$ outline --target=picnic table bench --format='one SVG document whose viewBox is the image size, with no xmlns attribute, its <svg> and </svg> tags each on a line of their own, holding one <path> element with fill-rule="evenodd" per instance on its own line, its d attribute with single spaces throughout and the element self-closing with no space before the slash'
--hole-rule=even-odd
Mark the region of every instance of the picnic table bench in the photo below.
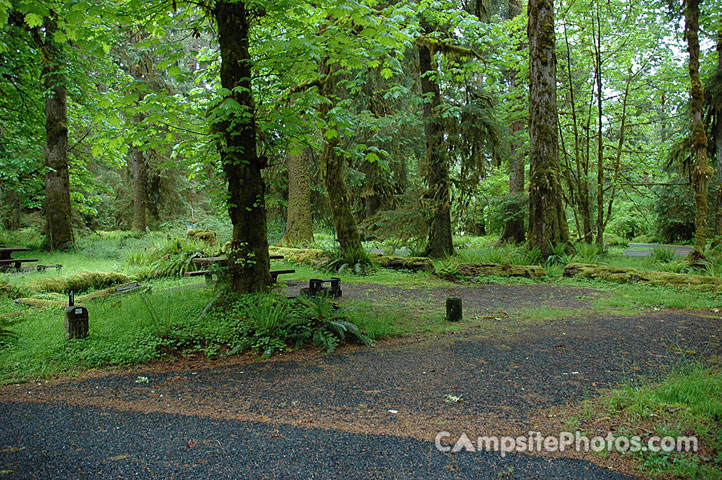
<svg viewBox="0 0 722 480">
<path fill-rule="evenodd" d="M 15 252 L 23 252 L 30 251 L 30 248 L 18 247 L 0 247 L 0 269 L 14 268 L 16 270 L 20 270 L 23 263 L 28 262 L 38 262 L 38 259 L 22 259 L 12 258 L 12 254 Z"/>
<path fill-rule="evenodd" d="M 191 261 L 198 266 L 209 266 L 213 265 L 226 266 L 228 265 L 228 258 L 225 256 L 218 256 L 214 257 L 203 257 L 195 258 Z M 207 282 L 212 281 L 213 270 L 200 270 L 183 273 L 185 277 L 205 276 Z M 273 283 L 277 283 L 277 277 L 282 274 L 286 274 L 295 273 L 295 270 L 291 269 L 282 269 L 278 270 L 270 270 Z M 281 255 L 269 255 L 270 259 L 275 260 L 285 258 Z"/>
</svg>

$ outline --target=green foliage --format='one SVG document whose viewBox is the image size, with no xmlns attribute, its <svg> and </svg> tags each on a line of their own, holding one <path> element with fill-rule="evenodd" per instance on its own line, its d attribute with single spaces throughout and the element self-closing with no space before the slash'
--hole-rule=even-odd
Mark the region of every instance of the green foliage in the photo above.
<svg viewBox="0 0 722 480">
<path fill-rule="evenodd" d="M 600 263 L 602 256 L 604 253 L 603 247 L 596 244 L 588 244 L 584 242 L 577 242 L 574 246 L 574 250 L 575 252 L 571 260 L 573 262 L 593 264 Z"/>
<path fill-rule="evenodd" d="M 652 248 L 651 257 L 654 263 L 663 264 L 672 262 L 675 258 L 675 250 L 665 247 L 660 246 Z"/>
<path fill-rule="evenodd" d="M 127 256 L 127 267 L 144 267 L 140 276 L 149 277 L 181 277 L 187 271 L 197 270 L 192 263 L 193 259 L 198 257 L 211 256 L 215 247 L 209 246 L 201 241 L 190 238 L 173 238 L 157 243 L 146 250 L 136 251 Z"/>
<path fill-rule="evenodd" d="M 353 258 L 348 258 L 342 250 L 338 249 L 328 249 L 323 251 L 323 257 L 327 260 L 319 264 L 319 268 L 328 272 L 336 272 L 340 274 L 347 273 L 358 275 L 365 275 L 373 271 L 374 267 L 368 258 L 360 260 Z"/>
<path fill-rule="evenodd" d="M 352 341 L 370 346 L 374 343 L 332 303 L 323 298 L 311 299 L 301 298 L 289 299 L 280 295 L 245 295 L 217 314 L 222 320 L 234 322 L 237 334 L 229 354 L 233 354 L 248 350 L 256 351 L 266 357 L 270 357 L 275 353 L 308 344 L 317 346 L 328 352 L 333 352 L 342 341 Z"/>
<path fill-rule="evenodd" d="M 719 478 L 722 474 L 722 438 L 719 433 L 722 426 L 722 372 L 718 366 L 707 367 L 698 363 L 682 367 L 659 383 L 640 386 L 631 386 L 611 392 L 605 398 L 608 411 L 612 416 L 625 418 L 631 425 L 631 434 L 646 438 L 651 434 L 662 436 L 695 436 L 716 456 L 706 461 L 693 452 L 640 452 L 636 454 L 646 472 L 660 474 L 670 474 L 684 478 Z M 653 423 L 653 432 L 648 431 L 647 423 Z M 640 432 L 637 425 L 643 428 Z"/>
<path fill-rule="evenodd" d="M 17 340 L 18 337 L 16 333 L 9 329 L 7 324 L 7 320 L 1 317 L 0 318 L 0 349 L 1 349 Z"/>
<path fill-rule="evenodd" d="M 657 236 L 665 243 L 676 243 L 682 241 L 688 241 L 693 239 L 695 230 L 694 226 L 695 204 L 691 189 L 689 185 L 678 185 L 676 186 L 666 187 L 658 191 L 658 201 L 655 207 L 657 215 Z"/>
<path fill-rule="evenodd" d="M 538 248 L 530 248 L 525 245 L 502 244 L 504 245 L 474 248 L 465 248 L 460 250 L 454 258 L 460 263 L 491 263 L 521 265 L 528 265 L 539 264 L 541 261 L 541 254 Z"/>
</svg>

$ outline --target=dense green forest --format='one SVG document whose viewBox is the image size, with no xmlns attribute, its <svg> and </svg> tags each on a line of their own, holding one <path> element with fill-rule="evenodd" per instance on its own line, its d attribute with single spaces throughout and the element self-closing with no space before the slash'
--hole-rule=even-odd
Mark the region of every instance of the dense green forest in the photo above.
<svg viewBox="0 0 722 480">
<path fill-rule="evenodd" d="M 69 2 L 0 0 L 0 215 L 3 230 L 31 229 L 45 236 L 49 249 L 66 249 L 88 232 L 107 230 L 182 230 L 192 227 L 219 232 L 229 243 L 235 291 L 254 291 L 269 283 L 268 244 L 313 245 L 315 233 L 331 234 L 348 264 L 366 261 L 365 241 L 438 259 L 453 254 L 455 235 L 498 235 L 498 243 L 525 243 L 546 258 L 574 243 L 622 244 L 631 239 L 669 243 L 695 241 L 691 261 L 699 261 L 722 233 L 722 3 L 716 0 L 622 2 L 579 0 L 521 2 L 492 0 L 393 2 L 367 0 L 214 2 L 77 0 Z"/>
</svg>

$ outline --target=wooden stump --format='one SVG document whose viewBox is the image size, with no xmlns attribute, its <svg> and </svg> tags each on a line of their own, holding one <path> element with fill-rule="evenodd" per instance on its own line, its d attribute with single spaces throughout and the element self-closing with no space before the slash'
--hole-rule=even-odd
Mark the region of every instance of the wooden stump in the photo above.
<svg viewBox="0 0 722 480">
<path fill-rule="evenodd" d="M 458 297 L 451 297 L 446 299 L 446 320 L 452 322 L 456 322 L 462 319 L 462 299 Z"/>
</svg>

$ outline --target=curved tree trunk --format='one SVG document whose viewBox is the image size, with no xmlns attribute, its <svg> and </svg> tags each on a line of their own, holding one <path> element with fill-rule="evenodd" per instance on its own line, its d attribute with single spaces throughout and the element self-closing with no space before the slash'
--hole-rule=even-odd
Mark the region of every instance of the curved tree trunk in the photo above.
<svg viewBox="0 0 722 480">
<path fill-rule="evenodd" d="M 223 167 L 228 182 L 229 202 L 229 213 L 233 226 L 233 232 L 229 256 L 229 274 L 233 291 L 240 293 L 250 293 L 260 291 L 271 284 L 265 201 L 265 184 L 260 172 L 266 167 L 264 159 L 258 157 L 256 146 L 256 130 L 253 100 L 251 90 L 251 60 L 249 52 L 249 14 L 244 3 L 217 2 L 213 12 L 218 26 L 219 43 L 221 54 L 221 86 L 231 92 L 224 102 L 235 102 L 236 110 L 232 110 L 214 127 L 223 134 L 218 146 Z"/>
<path fill-rule="evenodd" d="M 529 122 L 530 144 L 530 193 L 529 238 L 530 246 L 539 248 L 544 258 L 552 254 L 552 246 L 568 243 L 569 237 L 565 211 L 562 201 L 558 152 L 558 134 L 556 92 L 556 70 L 553 0 L 530 0 L 528 9 L 529 17 L 527 31 L 530 49 L 530 111 Z"/>
<path fill-rule="evenodd" d="M 685 12 L 685 35 L 688 43 L 689 61 L 689 73 L 691 85 L 692 144 L 694 153 L 694 164 L 692 176 L 692 180 L 695 196 L 696 211 L 695 216 L 695 238 L 693 258 L 703 258 L 707 240 L 708 202 L 708 188 L 713 169 L 708 165 L 707 150 L 708 142 L 702 117 L 703 113 L 704 94 L 699 72 L 699 41 L 698 37 L 699 23 L 699 0 L 688 0 Z"/>
<path fill-rule="evenodd" d="M 314 242 L 312 213 L 311 208 L 311 180 L 309 152 L 307 147 L 296 154 L 288 153 L 288 177 L 289 185 L 287 219 L 286 230 L 281 243 L 288 246 L 307 245 Z"/>
<path fill-rule="evenodd" d="M 431 217 L 428 242 L 425 252 L 426 256 L 438 258 L 453 254 L 453 245 L 450 210 L 449 173 L 443 142 L 443 131 L 438 113 L 441 101 L 439 86 L 436 79 L 437 74 L 436 67 L 433 62 L 432 53 L 426 45 L 418 44 L 421 81 L 421 92 L 424 99 L 423 111 L 426 148 L 424 163 L 425 177 L 428 184 L 428 191 L 427 196 L 431 206 Z"/>
</svg>

